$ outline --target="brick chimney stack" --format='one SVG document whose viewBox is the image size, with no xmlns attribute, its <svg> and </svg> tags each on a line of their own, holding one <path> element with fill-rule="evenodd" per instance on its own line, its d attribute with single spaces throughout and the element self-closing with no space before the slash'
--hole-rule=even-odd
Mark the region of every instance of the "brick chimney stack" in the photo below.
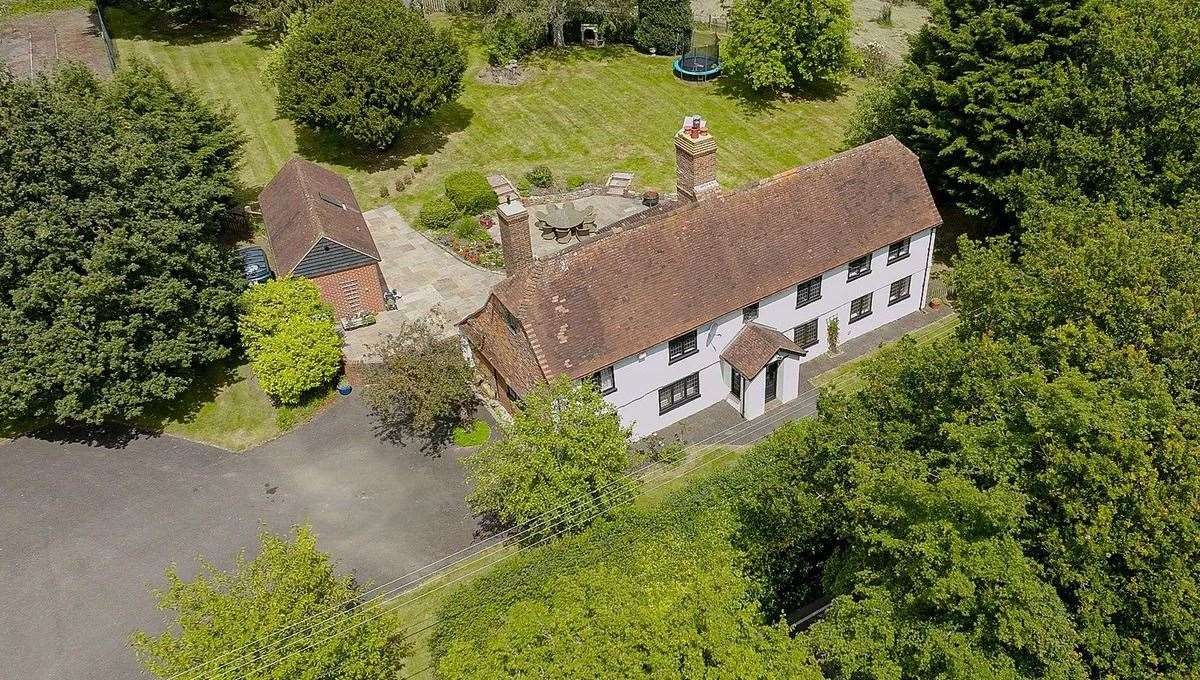
<svg viewBox="0 0 1200 680">
<path fill-rule="evenodd" d="M 716 156 L 717 146 L 715 140 L 708 130 L 705 122 L 698 114 L 685 117 L 681 128 L 674 137 L 677 166 L 677 190 L 680 197 L 689 200 L 699 200 L 719 194 L 720 188 L 716 178 Z"/>
<path fill-rule="evenodd" d="M 506 274 L 510 276 L 529 268 L 533 259 L 528 210 L 519 199 L 499 204 L 497 209 L 502 250 L 505 264 Z"/>
</svg>

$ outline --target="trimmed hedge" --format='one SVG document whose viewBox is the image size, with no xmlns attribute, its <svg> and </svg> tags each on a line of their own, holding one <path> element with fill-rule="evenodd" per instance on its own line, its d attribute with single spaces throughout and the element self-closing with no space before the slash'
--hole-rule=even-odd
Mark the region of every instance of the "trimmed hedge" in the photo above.
<svg viewBox="0 0 1200 680">
<path fill-rule="evenodd" d="M 463 216 L 463 211 L 446 197 L 436 197 L 422 205 L 417 221 L 417 226 L 423 230 L 438 231 L 447 229 L 458 219 Z"/>
<path fill-rule="evenodd" d="M 445 197 L 466 215 L 478 215 L 498 207 L 498 198 L 483 174 L 475 171 L 461 171 L 448 175 L 445 179 Z"/>
</svg>

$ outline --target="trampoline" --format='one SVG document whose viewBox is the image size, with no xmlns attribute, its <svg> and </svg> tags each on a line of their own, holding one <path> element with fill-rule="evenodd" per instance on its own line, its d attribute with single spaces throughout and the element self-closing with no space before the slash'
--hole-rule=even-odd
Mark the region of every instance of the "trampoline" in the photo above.
<svg viewBox="0 0 1200 680">
<path fill-rule="evenodd" d="M 721 67 L 719 49 L 719 39 L 715 33 L 709 35 L 699 36 L 693 32 L 687 52 L 675 59 L 674 64 L 674 71 L 677 76 L 685 80 L 694 81 L 706 81 L 716 77 L 721 73 Z"/>
</svg>

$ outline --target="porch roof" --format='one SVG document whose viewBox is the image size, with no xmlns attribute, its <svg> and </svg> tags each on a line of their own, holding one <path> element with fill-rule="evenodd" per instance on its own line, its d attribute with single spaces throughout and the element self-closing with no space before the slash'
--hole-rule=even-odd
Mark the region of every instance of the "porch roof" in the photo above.
<svg viewBox="0 0 1200 680">
<path fill-rule="evenodd" d="M 746 325 L 726 348 L 720 357 L 746 378 L 753 378 L 780 352 L 803 356 L 807 352 L 780 332 L 752 321 Z"/>
</svg>

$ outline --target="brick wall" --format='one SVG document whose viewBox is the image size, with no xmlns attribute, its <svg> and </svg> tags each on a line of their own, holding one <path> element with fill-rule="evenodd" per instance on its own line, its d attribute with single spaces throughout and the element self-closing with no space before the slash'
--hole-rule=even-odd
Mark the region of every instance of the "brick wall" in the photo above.
<svg viewBox="0 0 1200 680">
<path fill-rule="evenodd" d="M 385 287 L 382 275 L 377 264 L 365 266 L 311 278 L 317 286 L 323 299 L 334 307 L 335 317 L 339 319 L 352 316 L 362 312 L 378 313 L 384 310 L 383 292 Z"/>
</svg>

